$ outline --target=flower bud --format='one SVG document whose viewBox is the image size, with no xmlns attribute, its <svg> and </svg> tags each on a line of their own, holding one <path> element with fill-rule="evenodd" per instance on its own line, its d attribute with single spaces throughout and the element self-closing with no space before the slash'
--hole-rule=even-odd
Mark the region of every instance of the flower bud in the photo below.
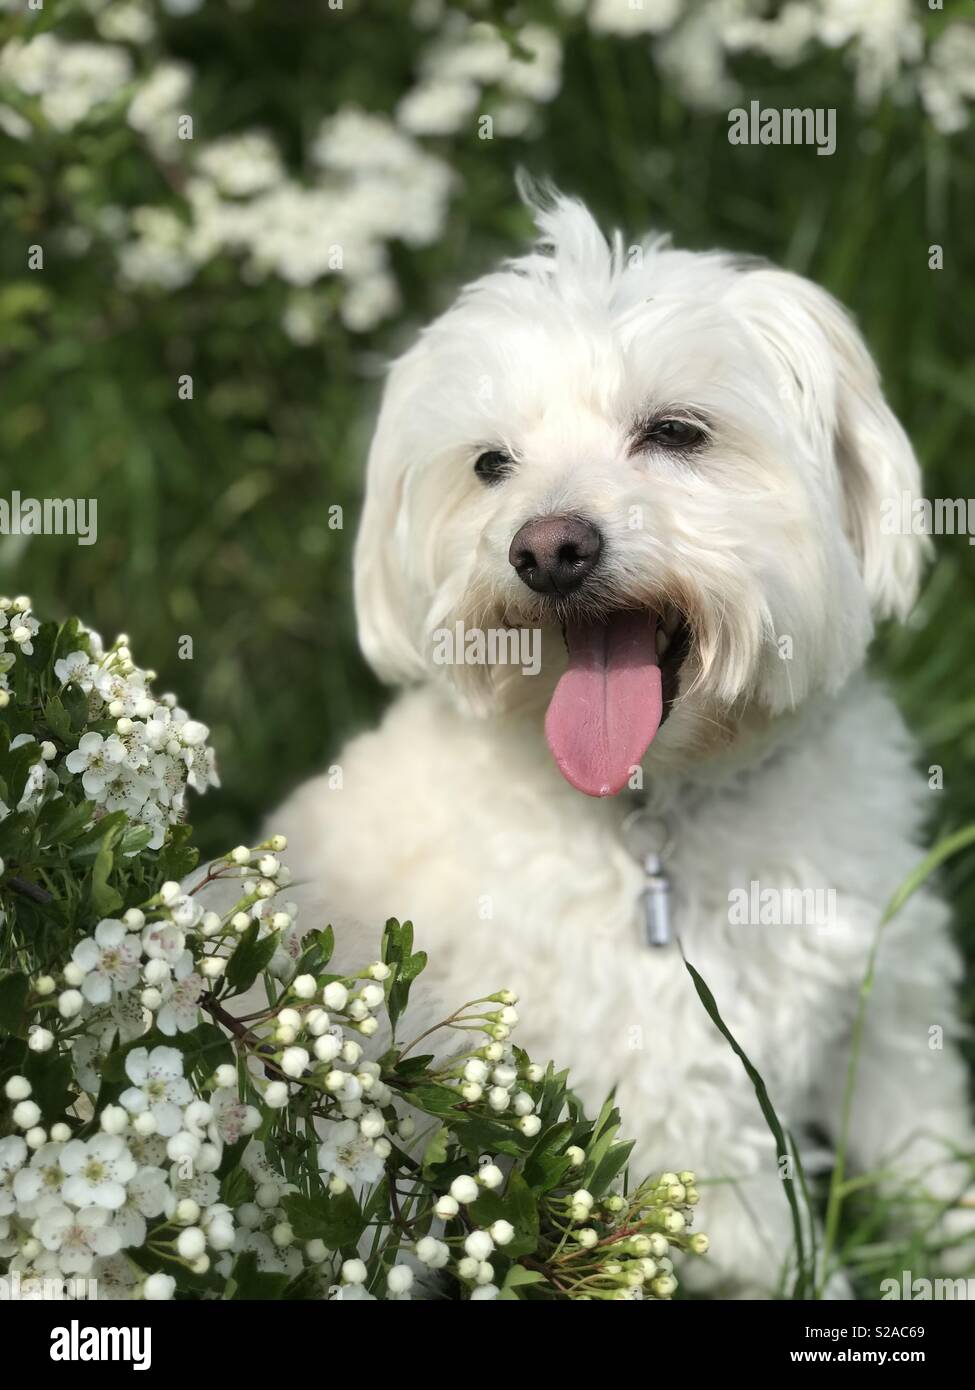
<svg viewBox="0 0 975 1390">
<path fill-rule="evenodd" d="M 61 993 L 58 999 L 58 1011 L 65 1020 L 76 1017 L 81 1011 L 84 1005 L 84 998 L 77 989 L 70 989 Z"/>
<path fill-rule="evenodd" d="M 204 1233 L 197 1225 L 182 1230 L 177 1238 L 177 1249 L 181 1257 L 186 1260 L 195 1260 L 205 1253 L 206 1242 Z"/>
</svg>

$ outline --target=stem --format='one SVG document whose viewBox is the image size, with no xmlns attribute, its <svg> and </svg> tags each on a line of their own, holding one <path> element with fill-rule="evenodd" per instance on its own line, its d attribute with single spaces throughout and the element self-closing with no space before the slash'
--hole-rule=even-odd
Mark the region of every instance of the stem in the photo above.
<svg viewBox="0 0 975 1390">
<path fill-rule="evenodd" d="M 52 902 L 52 894 L 30 881 L 18 876 L 12 876 L 7 882 L 10 889 L 38 903 L 45 904 Z"/>
</svg>

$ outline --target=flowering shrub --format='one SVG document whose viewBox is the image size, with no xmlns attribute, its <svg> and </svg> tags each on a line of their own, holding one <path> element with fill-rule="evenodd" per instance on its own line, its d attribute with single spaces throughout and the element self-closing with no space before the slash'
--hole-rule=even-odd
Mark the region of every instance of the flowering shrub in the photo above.
<svg viewBox="0 0 975 1390">
<path fill-rule="evenodd" d="M 457 163 L 470 139 L 533 137 L 546 125 L 546 109 L 560 93 L 565 43 L 581 30 L 644 43 L 663 80 L 694 108 L 720 111 L 743 96 L 735 65 L 749 55 L 790 70 L 832 49 L 844 52 L 861 106 L 872 109 L 885 94 L 917 102 L 937 129 L 948 134 L 964 130 L 975 93 L 975 29 L 965 20 L 930 14 L 926 25 L 911 0 L 794 0 L 772 13 L 766 0 L 555 0 L 535 6 L 540 18 L 513 28 L 432 0 L 418 0 L 408 15 L 417 40 L 414 78 L 389 109 L 364 109 L 354 100 L 321 111 L 304 136 L 302 177 L 291 171 L 278 141 L 265 129 L 250 126 L 209 137 L 193 125 L 201 110 L 194 66 L 166 51 L 181 22 L 198 16 L 223 23 L 224 0 L 63 0 L 50 21 L 26 9 L 26 0 L 0 0 L 0 9 L 17 15 L 0 56 L 0 131 L 15 141 L 43 143 L 57 159 L 67 133 L 88 128 L 114 134 L 113 148 L 140 151 L 146 188 L 168 187 L 168 197 L 132 204 L 91 200 L 91 180 L 76 168 L 66 190 L 73 219 L 62 229 L 69 256 L 110 248 L 122 286 L 132 293 L 180 290 L 220 257 L 236 259 L 248 284 L 274 279 L 289 291 L 280 325 L 300 345 L 316 340 L 334 307 L 346 331 L 367 332 L 397 313 L 402 301 L 393 259 L 396 242 L 414 250 L 435 244 L 447 229 L 449 202 L 464 186 Z M 326 28 L 337 16 L 312 9 L 305 20 L 310 28 Z"/>
<path fill-rule="evenodd" d="M 561 1073 L 532 1062 L 512 1041 L 517 1001 L 503 990 L 465 1004 L 409 1043 L 397 1036 L 412 984 L 425 965 L 409 924 L 386 923 L 378 958 L 349 976 L 330 972 L 331 928 L 300 932 L 279 837 L 235 850 L 199 871 L 183 815 L 186 787 L 201 791 L 216 782 L 207 730 L 167 696 L 157 699 L 121 637 L 109 650 L 74 619 L 60 627 L 38 621 L 24 597 L 0 602 L 0 1271 L 19 1277 L 22 1296 L 53 1280 L 71 1296 L 266 1298 L 670 1299 L 676 1288 L 673 1252 L 705 1253 L 708 1238 L 690 1231 L 697 1194 L 689 1171 L 630 1185 L 624 1180 L 630 1145 L 617 1139 L 620 1118 L 608 1102 L 595 1121 L 586 1118 Z M 233 886 L 225 911 L 209 909 L 206 889 L 217 881 Z M 438 1056 L 417 1046 L 439 1032 L 451 1040 Z M 241 1001 L 262 980 L 265 1002 Z"/>
</svg>

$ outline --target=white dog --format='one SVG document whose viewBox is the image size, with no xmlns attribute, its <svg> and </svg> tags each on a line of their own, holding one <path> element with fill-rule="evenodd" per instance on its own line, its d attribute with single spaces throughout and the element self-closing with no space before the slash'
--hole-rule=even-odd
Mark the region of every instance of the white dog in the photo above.
<svg viewBox="0 0 975 1390">
<path fill-rule="evenodd" d="M 919 491 L 918 467 L 853 323 L 826 293 L 794 275 L 725 254 L 681 253 L 659 238 L 634 249 L 607 243 L 583 206 L 558 197 L 538 214 L 543 239 L 536 251 L 471 284 L 392 369 L 372 448 L 356 560 L 356 596 L 362 648 L 382 678 L 409 686 L 377 730 L 351 742 L 332 773 L 305 784 L 268 825 L 287 834 L 306 924 L 334 921 L 347 964 L 373 955 L 386 917 L 410 918 L 431 958 L 420 1006 L 437 1015 L 495 987 L 520 995 L 518 1040 L 538 1061 L 553 1057 L 592 1107 L 614 1087 L 640 1172 L 687 1166 L 707 1180 L 699 1213 L 713 1250 L 695 1269 L 713 1287 L 760 1295 L 778 1288 L 793 1241 L 775 1148 L 742 1065 L 699 1002 L 679 948 L 707 981 L 732 1032 L 764 1077 L 784 1125 L 836 1138 L 857 996 L 883 905 L 920 858 L 931 795 L 893 701 L 861 671 L 876 618 L 910 612 L 924 561 L 923 539 L 884 532 L 883 501 Z M 921 890 L 890 925 L 882 940 L 852 1115 L 850 1154 L 858 1167 L 917 1174 L 942 1199 L 962 1184 L 965 1168 L 945 1154 L 972 1149 L 954 994 L 960 968 L 940 901 Z M 643 855 L 654 850 L 671 885 L 674 941 L 649 945 L 642 925 Z M 511 628 L 540 634 L 540 663 L 507 646 Z M 795 921 L 795 903 L 827 905 Z M 666 923 L 653 918 L 652 937 L 667 942 Z"/>
</svg>

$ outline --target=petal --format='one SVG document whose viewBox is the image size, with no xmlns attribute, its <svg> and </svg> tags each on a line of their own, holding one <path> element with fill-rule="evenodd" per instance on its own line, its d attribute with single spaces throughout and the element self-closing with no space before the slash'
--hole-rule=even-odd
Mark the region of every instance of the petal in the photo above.
<svg viewBox="0 0 975 1390">
<path fill-rule="evenodd" d="M 147 1097 L 143 1091 L 134 1087 L 123 1092 L 119 1098 L 119 1103 L 131 1114 L 136 1115 L 144 1112 L 148 1105 Z"/>
<path fill-rule="evenodd" d="M 94 1004 L 103 1004 L 109 1002 L 112 996 L 112 985 L 108 976 L 94 970 L 86 976 L 81 985 L 81 992 L 88 1001 Z"/>
<path fill-rule="evenodd" d="M 91 971 L 96 967 L 100 959 L 100 952 L 94 940 L 90 938 L 86 938 L 77 944 L 72 953 L 72 959 L 82 970 Z"/>
<path fill-rule="evenodd" d="M 132 1050 L 126 1055 L 125 1069 L 128 1076 L 135 1086 L 142 1086 L 149 1077 L 149 1054 L 147 1048 L 141 1047 Z"/>
<path fill-rule="evenodd" d="M 101 946 L 111 948 L 119 945 L 126 934 L 126 929 L 123 923 L 115 919 L 103 919 L 97 926 L 94 934 L 96 942 Z"/>
<path fill-rule="evenodd" d="M 87 1156 L 87 1146 L 84 1141 L 75 1139 L 67 1142 L 61 1155 L 60 1164 L 63 1172 L 67 1175 L 75 1173 L 83 1166 Z"/>
</svg>

